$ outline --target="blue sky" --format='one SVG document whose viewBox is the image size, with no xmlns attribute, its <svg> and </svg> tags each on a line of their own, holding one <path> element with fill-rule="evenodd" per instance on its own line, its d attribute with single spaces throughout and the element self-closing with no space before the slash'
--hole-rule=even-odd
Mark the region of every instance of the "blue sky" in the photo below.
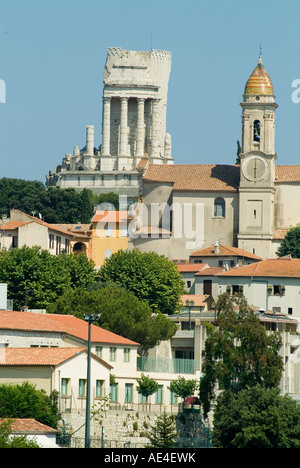
<svg viewBox="0 0 300 468">
<path fill-rule="evenodd" d="M 171 51 L 173 55 L 168 98 L 167 130 L 172 136 L 172 151 L 175 163 L 195 164 L 199 163 L 234 164 L 236 155 L 236 143 L 241 133 L 241 102 L 245 84 L 256 65 L 261 44 L 264 64 L 273 82 L 278 107 L 276 115 L 276 148 L 279 164 L 300 164 L 300 105 L 292 102 L 292 81 L 300 78 L 300 0 L 253 0 L 249 1 L 237 0 L 147 0 L 17 0 L 0 0 L 0 79 L 6 84 L 6 103 L 0 103 L 0 148 L 1 166 L 0 177 L 11 177 L 45 181 L 46 174 L 60 163 L 65 153 L 72 153 L 75 144 L 82 148 L 85 144 L 86 125 L 95 125 L 95 145 L 101 145 L 102 97 L 103 71 L 108 47 L 116 46 L 132 50 L 162 49 Z"/>
</svg>

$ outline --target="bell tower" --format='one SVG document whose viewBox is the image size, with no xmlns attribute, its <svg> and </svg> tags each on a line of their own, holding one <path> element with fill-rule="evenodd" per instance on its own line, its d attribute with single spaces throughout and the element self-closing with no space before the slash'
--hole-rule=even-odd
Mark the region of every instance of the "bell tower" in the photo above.
<svg viewBox="0 0 300 468">
<path fill-rule="evenodd" d="M 239 200 L 239 223 L 238 246 L 264 258 L 271 258 L 273 254 L 272 247 L 274 211 L 274 203 L 275 187 L 274 189 L 276 156 L 275 149 L 275 111 L 277 107 L 274 94 L 272 82 L 264 66 L 261 55 L 257 64 L 246 84 L 241 105 L 242 109 L 242 132 L 240 162 L 241 166 L 240 175 Z"/>
</svg>

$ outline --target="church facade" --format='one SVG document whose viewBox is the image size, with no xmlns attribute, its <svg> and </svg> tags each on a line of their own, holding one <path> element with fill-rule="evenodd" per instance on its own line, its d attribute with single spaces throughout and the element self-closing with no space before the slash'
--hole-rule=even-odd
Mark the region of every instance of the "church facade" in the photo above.
<svg viewBox="0 0 300 468">
<path fill-rule="evenodd" d="M 194 251 L 214 244 L 217 238 L 220 243 L 246 250 L 262 258 L 276 258 L 276 252 L 288 229 L 300 222 L 300 165 L 278 165 L 275 149 L 275 112 L 277 108 L 272 82 L 264 66 L 260 55 L 258 63 L 246 84 L 241 105 L 242 109 L 242 119 L 240 165 L 187 165 L 157 166 L 144 160 L 143 179 L 143 203 L 140 208 L 138 224 L 130 246 L 146 251 L 153 250 L 174 259 L 186 259 Z"/>
</svg>

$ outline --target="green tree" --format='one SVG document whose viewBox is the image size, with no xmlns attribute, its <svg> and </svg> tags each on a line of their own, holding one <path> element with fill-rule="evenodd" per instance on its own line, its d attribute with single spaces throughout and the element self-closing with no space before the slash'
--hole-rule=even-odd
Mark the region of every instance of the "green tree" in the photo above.
<svg viewBox="0 0 300 468">
<path fill-rule="evenodd" d="M 165 408 L 163 413 L 157 417 L 156 424 L 152 427 L 152 431 L 147 436 L 150 442 L 149 448 L 167 448 L 165 449 L 171 448 L 175 446 L 176 439 L 177 437 L 175 421 L 174 415 L 167 415 Z"/>
<path fill-rule="evenodd" d="M 277 254 L 280 257 L 288 255 L 291 255 L 292 258 L 296 258 L 299 259 L 300 257 L 300 224 L 296 225 L 296 226 L 289 229 L 280 246 L 278 249 Z"/>
<path fill-rule="evenodd" d="M 132 340 L 140 344 L 139 353 L 144 355 L 149 348 L 155 347 L 160 341 L 170 339 L 175 333 L 177 329 L 176 325 L 165 316 L 159 312 L 154 315 L 148 303 L 139 299 L 132 293 L 116 285 L 103 285 L 102 287 L 92 290 L 79 289 L 66 291 L 55 303 L 48 305 L 47 311 L 50 313 L 74 315 L 82 319 L 87 311 L 94 314 L 100 314 L 100 318 L 96 324 L 112 332 Z"/>
<path fill-rule="evenodd" d="M 137 390 L 138 393 L 146 398 L 147 403 L 148 401 L 148 397 L 155 393 L 158 389 L 158 384 L 154 379 L 147 376 L 142 373 L 141 378 L 136 379 L 138 383 Z"/>
<path fill-rule="evenodd" d="M 236 393 L 229 391 L 224 392 L 218 397 L 216 409 L 214 413 L 213 434 L 213 443 L 216 448 L 300 448 L 300 406 L 291 398 L 287 395 L 280 397 L 278 388 L 267 389 L 260 386 L 256 386 Z"/>
<path fill-rule="evenodd" d="M 0 418 L 32 418 L 53 428 L 57 428 L 57 425 L 60 418 L 58 411 L 57 400 L 57 395 L 54 393 L 49 397 L 44 390 L 37 390 L 36 387 L 28 382 L 24 382 L 22 385 L 0 384 Z"/>
<path fill-rule="evenodd" d="M 234 392 L 258 385 L 267 388 L 278 387 L 283 367 L 282 359 L 278 353 L 281 343 L 281 339 L 278 333 L 268 334 L 258 318 L 243 298 L 232 298 L 225 294 L 219 297 L 217 304 L 218 317 L 216 326 L 208 325 L 209 336 L 206 340 L 203 365 L 203 375 L 200 380 L 200 397 L 205 417 L 210 409 L 211 402 L 215 397 L 216 385 L 221 390 L 230 390 Z"/>
<path fill-rule="evenodd" d="M 10 437 L 12 432 L 11 425 L 11 420 L 0 421 L 0 448 L 41 448 L 39 444 L 34 440 L 30 440 L 26 435 Z"/>
<path fill-rule="evenodd" d="M 237 150 L 236 157 L 237 155 L 236 160 L 236 165 L 239 165 L 240 163 L 240 158 L 241 148 L 239 140 L 237 140 Z"/>
<path fill-rule="evenodd" d="M 195 380 L 187 380 L 183 377 L 179 376 L 177 380 L 173 380 L 168 388 L 178 396 L 182 398 L 183 400 L 187 397 L 189 396 L 193 396 L 197 388 L 197 381 Z"/>
<path fill-rule="evenodd" d="M 105 209 L 108 209 L 110 206 L 114 208 L 115 212 L 119 210 L 119 195 L 113 192 L 108 192 L 110 193 L 101 193 L 98 198 L 97 203 L 99 205 L 103 205 L 103 206 L 102 210 L 106 204 L 107 204 L 107 207 L 105 206 Z"/>
<path fill-rule="evenodd" d="M 42 250 L 38 247 L 30 248 L 26 246 L 20 249 L 14 249 L 10 251 L 2 251 L 0 254 L 0 282 L 8 283 L 8 292 L 9 298 L 14 300 L 14 306 L 15 310 L 20 310 L 23 306 L 27 305 L 31 308 L 46 308 L 67 290 L 82 287 L 86 287 L 95 280 L 95 274 L 94 265 L 84 254 L 80 255 L 72 254 L 73 255 L 62 254 L 58 256 L 51 255 L 48 251 Z"/>
<path fill-rule="evenodd" d="M 85 188 L 80 192 L 80 222 L 85 224 L 89 224 L 91 222 L 93 215 L 94 211 L 93 198 L 90 191 Z"/>
<path fill-rule="evenodd" d="M 89 223 L 93 214 L 94 205 L 97 204 L 97 200 L 90 190 L 84 189 L 79 193 L 73 188 L 69 188 L 63 189 L 59 187 L 52 187 L 46 188 L 42 182 L 36 181 L 28 181 L 21 179 L 14 179 L 2 178 L 0 181 L 0 207 L 2 214 L 10 215 L 10 210 L 15 209 L 20 210 L 30 215 L 39 216 L 41 213 L 43 220 L 49 223 Z"/>
<path fill-rule="evenodd" d="M 175 264 L 164 256 L 153 252 L 147 252 L 143 253 L 136 249 L 129 251 L 119 251 L 106 260 L 99 272 L 99 278 L 104 282 L 109 282 L 118 283 L 141 299 L 147 301 L 154 312 L 159 311 L 164 314 L 171 314 L 181 310 L 181 295 L 184 294 L 184 283 Z"/>
</svg>

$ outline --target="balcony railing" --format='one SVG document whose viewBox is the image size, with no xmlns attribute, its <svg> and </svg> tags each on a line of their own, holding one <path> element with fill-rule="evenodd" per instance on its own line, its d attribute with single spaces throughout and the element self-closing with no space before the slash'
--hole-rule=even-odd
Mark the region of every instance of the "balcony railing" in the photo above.
<svg viewBox="0 0 300 468">
<path fill-rule="evenodd" d="M 196 360 L 190 359 L 185 359 L 173 358 L 175 359 L 160 358 L 138 357 L 137 360 L 137 366 L 139 371 L 146 372 L 166 373 L 189 374 L 195 374 L 196 369 L 199 369 L 199 366 Z"/>
</svg>

